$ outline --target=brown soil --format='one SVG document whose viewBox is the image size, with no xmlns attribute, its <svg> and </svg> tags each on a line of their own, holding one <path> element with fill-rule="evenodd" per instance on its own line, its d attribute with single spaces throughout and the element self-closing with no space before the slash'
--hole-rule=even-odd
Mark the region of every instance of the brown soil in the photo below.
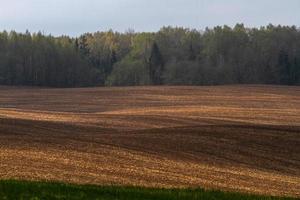
<svg viewBox="0 0 300 200">
<path fill-rule="evenodd" d="M 55 89 L 0 87 L 0 178 L 5 179 L 16 178 L 34 180 L 51 180 L 75 183 L 133 185 L 152 187 L 200 187 L 238 191 L 272 195 L 295 196 L 300 197 L 300 87 L 266 86 L 221 86 L 217 87 L 143 87 L 109 88 Z"/>
</svg>

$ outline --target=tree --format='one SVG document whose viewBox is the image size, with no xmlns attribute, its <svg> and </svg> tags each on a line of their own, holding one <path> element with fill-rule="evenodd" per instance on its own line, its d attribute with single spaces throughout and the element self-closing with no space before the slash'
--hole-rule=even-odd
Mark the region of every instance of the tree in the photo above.
<svg viewBox="0 0 300 200">
<path fill-rule="evenodd" d="M 290 84 L 291 82 L 290 75 L 291 77 L 291 71 L 290 67 L 289 57 L 285 50 L 281 49 L 278 56 L 278 61 L 280 76 L 281 76 L 280 83 L 285 84 Z"/>
<path fill-rule="evenodd" d="M 152 84 L 157 85 L 161 85 L 163 82 L 162 78 L 162 74 L 164 69 L 164 61 L 159 49 L 158 45 L 154 42 L 152 47 L 151 54 L 149 60 L 149 76 L 152 83 Z"/>
<path fill-rule="evenodd" d="M 137 60 L 133 60 L 126 58 L 125 59 L 115 64 L 114 68 L 112 72 L 108 78 L 107 77 L 106 84 L 108 86 L 129 86 L 144 85 L 149 84 L 149 81 L 147 72 L 146 67 L 142 61 Z"/>
<path fill-rule="evenodd" d="M 193 61 L 197 60 L 196 59 L 196 53 L 195 52 L 192 44 L 190 44 L 189 52 L 188 59 L 188 60 Z"/>
<path fill-rule="evenodd" d="M 277 84 L 300 85 L 300 30 L 293 26 L 278 26 L 270 25 L 259 28 L 247 28 L 242 24 L 238 24 L 233 28 L 226 26 L 218 26 L 211 29 L 207 28 L 205 32 L 178 27 L 164 27 L 155 33 L 136 33 L 132 31 L 122 33 L 111 31 L 84 34 L 75 39 L 67 36 L 54 37 L 50 35 L 45 35 L 40 32 L 36 33 L 0 32 L 0 84 L 13 85 L 29 85 L 59 87 L 100 86 L 110 83 L 114 85 L 137 85 L 150 84 L 159 85 L 163 84 L 198 85 L 233 84 Z"/>
<path fill-rule="evenodd" d="M 76 37 L 75 46 L 78 50 L 79 48 L 80 53 L 85 56 L 87 56 L 89 53 L 88 45 L 87 43 L 87 39 L 88 35 L 83 35 L 81 36 L 77 39 Z"/>
</svg>

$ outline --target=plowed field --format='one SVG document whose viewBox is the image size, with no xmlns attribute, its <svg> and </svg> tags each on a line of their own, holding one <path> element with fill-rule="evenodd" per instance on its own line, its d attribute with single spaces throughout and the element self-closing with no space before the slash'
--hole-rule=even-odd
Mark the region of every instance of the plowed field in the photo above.
<svg viewBox="0 0 300 200">
<path fill-rule="evenodd" d="M 219 86 L 217 87 L 134 87 L 112 88 L 50 89 L 42 88 L 0 87 L 0 179 L 50 180 L 84 184 L 113 185 L 127 185 L 170 188 L 197 187 L 271 195 L 300 197 L 300 87 L 270 86 Z"/>
</svg>

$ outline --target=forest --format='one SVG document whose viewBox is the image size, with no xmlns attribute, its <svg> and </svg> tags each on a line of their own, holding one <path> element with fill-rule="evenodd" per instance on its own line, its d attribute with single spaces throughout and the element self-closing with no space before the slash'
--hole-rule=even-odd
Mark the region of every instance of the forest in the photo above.
<svg viewBox="0 0 300 200">
<path fill-rule="evenodd" d="M 275 26 L 271 24 L 267 26 L 258 28 L 247 28 L 242 24 L 238 24 L 233 27 L 225 26 L 219 26 L 202 31 L 178 27 L 163 27 L 157 32 L 142 32 L 138 33 L 131 30 L 122 33 L 111 30 L 104 32 L 87 33 L 78 37 L 62 36 L 56 37 L 39 32 L 35 33 L 26 32 L 22 33 L 4 31 L 0 33 L 0 85 L 12 85 L 60 87 L 115 86 L 160 85 L 212 85 L 235 84 L 267 84 L 300 85 L 300 29 L 295 26 Z"/>
</svg>

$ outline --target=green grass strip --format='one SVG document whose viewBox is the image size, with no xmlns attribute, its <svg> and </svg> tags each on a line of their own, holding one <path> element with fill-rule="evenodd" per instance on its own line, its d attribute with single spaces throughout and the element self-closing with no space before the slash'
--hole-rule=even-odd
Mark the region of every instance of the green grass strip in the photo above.
<svg viewBox="0 0 300 200">
<path fill-rule="evenodd" d="M 288 198 L 272 197 L 226 192 L 198 189 L 154 189 L 138 187 L 105 186 L 79 185 L 65 184 L 61 183 L 43 182 L 17 181 L 13 180 L 2 180 L 0 183 L 0 199 L 4 200 L 78 200 L 84 199 L 91 200 L 237 200 L 241 199 L 250 200 L 291 200 L 294 198 Z"/>
</svg>

